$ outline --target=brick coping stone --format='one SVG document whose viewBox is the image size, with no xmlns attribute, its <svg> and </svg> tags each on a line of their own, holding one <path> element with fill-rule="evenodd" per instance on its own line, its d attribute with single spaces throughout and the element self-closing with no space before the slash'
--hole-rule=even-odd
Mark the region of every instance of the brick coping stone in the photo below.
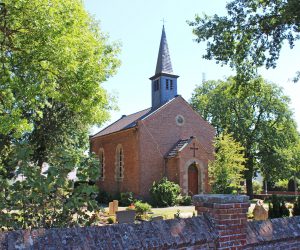
<svg viewBox="0 0 300 250">
<path fill-rule="evenodd" d="M 222 194 L 221 194 L 199 194 L 193 196 L 193 205 L 197 206 L 203 203 L 218 203 L 222 204 L 235 203 L 248 203 L 249 201 L 249 196 L 243 195 Z"/>
</svg>

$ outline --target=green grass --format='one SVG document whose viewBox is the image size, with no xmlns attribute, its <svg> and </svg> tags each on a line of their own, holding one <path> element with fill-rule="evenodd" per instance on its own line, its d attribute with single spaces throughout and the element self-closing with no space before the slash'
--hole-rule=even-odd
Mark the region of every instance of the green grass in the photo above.
<svg viewBox="0 0 300 250">
<path fill-rule="evenodd" d="M 187 214 L 188 212 L 191 217 L 194 211 L 196 215 L 195 207 L 193 206 L 178 206 L 180 207 L 174 206 L 174 207 L 158 208 L 153 208 L 152 207 L 151 212 L 153 212 L 148 215 L 152 217 L 157 216 L 162 216 L 166 219 L 172 219 L 174 218 L 174 214 L 176 214 L 178 209 L 180 210 L 180 214 L 185 215 L 189 215 Z M 126 210 L 126 207 L 119 207 L 118 211 Z M 106 206 L 105 211 L 106 212 L 108 212 L 108 208 Z"/>
<path fill-rule="evenodd" d="M 176 214 L 178 210 L 180 210 L 180 214 L 189 213 L 192 217 L 192 215 L 194 211 L 196 215 L 195 207 L 193 206 L 188 206 L 184 207 L 182 206 L 178 207 L 174 206 L 176 207 L 158 208 L 152 208 L 153 215 L 151 216 L 156 216 L 160 215 L 164 217 L 166 219 L 172 219 L 174 218 L 174 214 Z"/>
</svg>

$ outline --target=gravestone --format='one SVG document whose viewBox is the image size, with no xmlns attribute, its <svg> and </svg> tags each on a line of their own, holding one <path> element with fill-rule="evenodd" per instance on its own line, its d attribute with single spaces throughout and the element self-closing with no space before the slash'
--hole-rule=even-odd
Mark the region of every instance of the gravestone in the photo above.
<svg viewBox="0 0 300 250">
<path fill-rule="evenodd" d="M 118 200 L 113 200 L 113 205 L 114 215 L 118 210 Z"/>
<path fill-rule="evenodd" d="M 254 220 L 267 220 L 268 218 L 268 213 L 267 209 L 265 209 L 263 205 L 263 201 L 262 200 L 258 200 L 254 208 L 253 212 Z"/>
<path fill-rule="evenodd" d="M 113 202 L 109 202 L 109 215 L 115 215 L 114 206 Z"/>
<path fill-rule="evenodd" d="M 154 221 L 162 220 L 165 218 L 162 216 L 154 216 L 156 217 L 152 217 L 151 220 Z"/>
<path fill-rule="evenodd" d="M 135 219 L 135 214 L 136 214 L 135 210 L 129 210 L 125 211 L 117 211 L 116 214 L 116 219 L 118 223 L 133 223 Z"/>
</svg>

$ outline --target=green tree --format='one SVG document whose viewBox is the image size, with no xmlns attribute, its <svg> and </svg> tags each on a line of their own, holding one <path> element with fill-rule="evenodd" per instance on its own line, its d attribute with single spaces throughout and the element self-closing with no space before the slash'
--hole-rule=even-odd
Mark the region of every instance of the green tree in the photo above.
<svg viewBox="0 0 300 250">
<path fill-rule="evenodd" d="M 189 22 L 189 25 L 193 27 L 193 32 L 197 37 L 197 42 L 207 41 L 207 53 L 203 57 L 210 60 L 213 59 L 223 64 L 227 64 L 236 69 L 238 76 L 248 80 L 256 74 L 256 68 L 265 65 L 267 69 L 276 67 L 276 61 L 279 58 L 283 43 L 287 41 L 291 49 L 295 46 L 295 41 L 299 39 L 300 27 L 300 2 L 297 0 L 290 0 L 286 1 L 278 0 L 232 0 L 227 5 L 227 16 L 196 16 L 195 21 Z"/>
<path fill-rule="evenodd" d="M 277 179 L 289 171 L 287 163 L 282 160 L 283 156 L 279 151 L 286 148 L 296 142 L 298 135 L 289 105 L 289 98 L 282 93 L 282 89 L 275 85 L 266 82 L 261 78 L 254 79 L 246 85 L 241 86 L 236 84 L 236 78 L 230 78 L 225 81 L 209 81 L 196 88 L 191 99 L 191 104 L 196 111 L 205 119 L 209 121 L 216 129 L 218 134 L 226 129 L 245 149 L 246 167 L 245 176 L 248 195 L 252 196 L 253 192 L 252 183 L 252 179 L 258 169 L 268 179 Z"/>
<path fill-rule="evenodd" d="M 297 179 L 300 179 L 300 136 L 298 136 L 297 141 L 297 142 L 293 144 L 288 148 L 281 150 L 280 153 L 282 156 L 282 160 L 287 163 L 289 168 L 289 172 L 287 176 L 289 179 L 293 178 L 293 180 L 295 192 L 297 192 Z"/>
<path fill-rule="evenodd" d="M 243 151 L 244 149 L 240 144 L 233 139 L 232 135 L 223 132 L 216 138 L 215 145 L 216 152 L 215 155 L 215 160 L 209 163 L 209 172 L 210 182 L 212 186 L 212 191 L 215 193 L 236 193 L 240 191 L 241 187 L 240 183 L 243 179 L 243 173 L 245 169 L 245 160 Z"/>
<path fill-rule="evenodd" d="M 68 0 L 64 1 L 54 0 L 18 0 L 14 1 L 4 0 L 0 4 L 0 80 L 1 84 L 0 99 L 0 156 L 3 165 L 7 166 L 15 151 L 15 146 L 27 142 L 35 147 L 31 158 L 40 165 L 50 157 L 56 145 L 63 143 L 70 148 L 74 147 L 72 140 L 79 141 L 81 136 L 91 125 L 100 124 L 108 118 L 108 112 L 111 107 L 110 97 L 102 87 L 101 83 L 114 74 L 119 62 L 117 58 L 118 48 L 117 44 L 110 44 L 106 35 L 101 32 L 97 23 L 85 10 L 81 0 Z"/>
<path fill-rule="evenodd" d="M 32 227 L 86 225 L 91 222 L 84 210 L 97 209 L 92 197 L 96 187 L 85 183 L 98 177 L 98 164 L 94 157 L 85 155 L 89 145 L 88 130 L 92 125 L 99 125 L 107 119 L 113 103 L 111 98 L 101 85 L 105 81 L 116 72 L 119 62 L 117 57 L 119 46 L 108 41 L 108 37 L 99 28 L 99 24 L 85 11 L 82 0 L 14 0 L 1 0 L 0 5 L 0 192 L 0 225 L 12 229 Z M 68 173 L 77 168 L 77 177 L 81 184 L 74 188 L 74 182 L 68 178 Z M 48 175 L 42 175 L 40 169 L 45 161 L 49 164 Z"/>
</svg>

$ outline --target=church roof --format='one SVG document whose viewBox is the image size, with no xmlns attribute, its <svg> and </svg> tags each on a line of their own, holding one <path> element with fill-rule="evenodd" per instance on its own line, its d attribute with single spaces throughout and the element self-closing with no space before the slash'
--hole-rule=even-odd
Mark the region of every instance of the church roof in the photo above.
<svg viewBox="0 0 300 250">
<path fill-rule="evenodd" d="M 192 137 L 188 139 L 182 139 L 178 141 L 170 151 L 166 154 L 165 158 L 172 158 L 174 157 L 190 143 L 194 138 Z"/>
<path fill-rule="evenodd" d="M 105 135 L 120 131 L 126 129 L 134 127 L 136 125 L 137 121 L 150 114 L 151 112 L 151 108 L 149 108 L 132 114 L 127 116 L 125 115 L 124 115 L 118 120 L 102 130 L 91 137 L 96 137 Z"/>
<path fill-rule="evenodd" d="M 155 75 L 161 73 L 167 73 L 172 74 L 173 72 L 170 56 L 168 47 L 166 35 L 164 26 L 163 26 L 160 44 L 159 51 L 158 55 L 156 68 Z"/>
<path fill-rule="evenodd" d="M 170 100 L 166 103 L 158 108 L 154 109 L 150 108 L 144 110 L 128 115 L 123 115 L 120 119 L 113 123 L 91 137 L 93 138 L 113 133 L 123 130 L 135 127 L 136 126 L 138 121 L 142 120 L 159 111 L 165 106 L 167 105 L 178 97 L 179 97 L 179 95 L 174 98 Z"/>
</svg>

